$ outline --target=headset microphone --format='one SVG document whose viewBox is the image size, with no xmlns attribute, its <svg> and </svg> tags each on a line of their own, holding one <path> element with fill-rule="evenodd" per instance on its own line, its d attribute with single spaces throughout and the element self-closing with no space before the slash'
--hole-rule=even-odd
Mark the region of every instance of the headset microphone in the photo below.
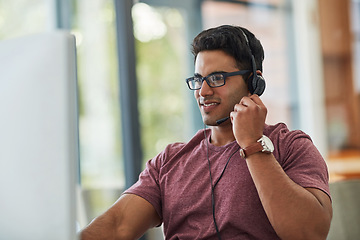
<svg viewBox="0 0 360 240">
<path fill-rule="evenodd" d="M 217 120 L 216 121 L 217 125 L 220 125 L 221 124 L 230 118 L 231 117 L 227 117 Z"/>
</svg>

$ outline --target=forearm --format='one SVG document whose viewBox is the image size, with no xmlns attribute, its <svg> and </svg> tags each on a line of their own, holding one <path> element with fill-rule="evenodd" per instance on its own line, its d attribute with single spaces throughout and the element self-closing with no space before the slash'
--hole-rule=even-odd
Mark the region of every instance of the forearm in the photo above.
<svg viewBox="0 0 360 240">
<path fill-rule="evenodd" d="M 325 206 L 321 203 L 317 197 L 304 188 L 295 183 L 287 176 L 272 154 L 257 153 L 251 156 L 246 160 L 248 167 L 258 192 L 261 201 L 269 220 L 277 233 L 282 239 L 325 239 L 328 232 L 331 219 L 331 214 Z"/>
<path fill-rule="evenodd" d="M 102 215 L 96 218 L 81 232 L 80 239 L 83 240 L 114 240 L 118 239 L 125 240 L 132 240 L 140 238 L 147 230 L 160 224 L 161 222 L 159 217 L 152 205 L 144 199 L 138 196 L 130 194 L 123 194 L 118 200 L 109 210 Z"/>
<path fill-rule="evenodd" d="M 98 240 L 100 239 L 113 240 L 117 239 L 115 229 L 116 229 L 115 222 L 113 218 L 109 213 L 106 213 L 96 218 L 85 228 L 81 231 L 80 236 L 80 240 Z"/>
</svg>

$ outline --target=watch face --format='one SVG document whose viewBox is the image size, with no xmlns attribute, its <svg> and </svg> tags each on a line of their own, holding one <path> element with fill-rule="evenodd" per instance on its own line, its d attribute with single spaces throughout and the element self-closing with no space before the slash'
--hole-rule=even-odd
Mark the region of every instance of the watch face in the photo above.
<svg viewBox="0 0 360 240">
<path fill-rule="evenodd" d="M 274 147 L 272 142 L 267 136 L 263 136 L 262 139 L 263 151 L 264 152 L 270 153 L 274 151 Z"/>
</svg>

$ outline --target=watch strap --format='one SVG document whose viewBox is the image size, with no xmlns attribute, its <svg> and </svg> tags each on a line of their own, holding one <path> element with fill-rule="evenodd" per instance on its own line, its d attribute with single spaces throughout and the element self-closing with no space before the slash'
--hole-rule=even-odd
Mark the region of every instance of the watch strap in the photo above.
<svg viewBox="0 0 360 240">
<path fill-rule="evenodd" d="M 240 149 L 240 154 L 242 158 L 246 158 L 251 155 L 255 153 L 260 152 L 263 150 L 263 144 L 262 146 L 261 142 L 257 142 L 245 148 Z"/>
</svg>

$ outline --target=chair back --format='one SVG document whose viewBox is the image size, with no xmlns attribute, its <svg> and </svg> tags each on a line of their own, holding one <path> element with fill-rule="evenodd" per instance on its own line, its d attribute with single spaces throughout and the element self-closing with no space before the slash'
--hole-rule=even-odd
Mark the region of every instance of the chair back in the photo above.
<svg viewBox="0 0 360 240">
<path fill-rule="evenodd" d="M 333 213 L 333 217 L 330 229 L 327 240 L 353 240 L 360 239 L 360 179 L 354 179 L 352 180 L 347 180 L 331 183 L 330 184 L 330 192 L 332 197 Z"/>
</svg>

